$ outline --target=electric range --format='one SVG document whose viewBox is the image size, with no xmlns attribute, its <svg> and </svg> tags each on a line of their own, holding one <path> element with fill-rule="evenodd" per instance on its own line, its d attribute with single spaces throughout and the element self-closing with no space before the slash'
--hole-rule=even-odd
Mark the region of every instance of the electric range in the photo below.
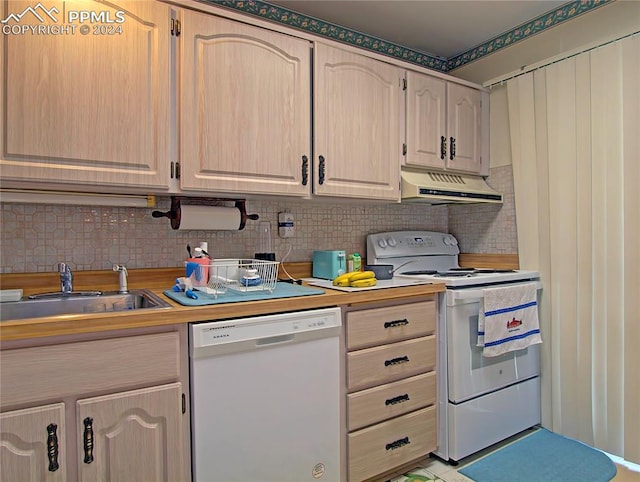
<svg viewBox="0 0 640 482">
<path fill-rule="evenodd" d="M 438 447 L 434 454 L 442 459 L 455 462 L 526 429 L 540 423 L 540 358 L 538 345 L 488 358 L 477 343 L 479 313 L 483 311 L 485 290 L 523 284 L 535 283 L 539 299 L 542 287 L 537 271 L 509 270 L 461 269 L 458 260 L 459 251 L 458 242 L 451 234 L 427 231 L 399 231 L 374 234 L 367 236 L 367 264 L 390 264 L 395 268 L 394 278 L 415 279 L 444 283 L 447 289 L 438 295 L 438 323 L 437 328 L 438 350 L 437 376 L 438 384 Z"/>
</svg>

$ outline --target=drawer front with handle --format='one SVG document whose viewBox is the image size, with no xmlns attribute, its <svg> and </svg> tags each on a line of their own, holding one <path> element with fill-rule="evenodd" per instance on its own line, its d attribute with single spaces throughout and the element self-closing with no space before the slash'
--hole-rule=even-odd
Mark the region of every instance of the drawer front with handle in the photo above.
<svg viewBox="0 0 640 482">
<path fill-rule="evenodd" d="M 434 333 L 436 322 L 436 301 L 426 301 L 402 305 L 356 311 L 347 313 L 347 321 L 346 325 L 348 349 L 352 350 L 380 344 L 393 342 L 418 336 L 422 336 Z"/>
<path fill-rule="evenodd" d="M 396 343 L 354 351 L 347 354 L 347 362 L 348 390 L 352 391 L 365 388 L 433 370 L 436 362 L 436 349 L 435 334 Z"/>
<path fill-rule="evenodd" d="M 436 397 L 436 375 L 434 371 L 349 394 L 347 398 L 348 416 L 348 431 L 356 430 L 427 406 L 435 403 Z"/>
<path fill-rule="evenodd" d="M 365 480 L 426 455 L 436 449 L 436 406 L 432 406 L 349 434 L 348 438 L 349 482 L 355 482 Z"/>
</svg>

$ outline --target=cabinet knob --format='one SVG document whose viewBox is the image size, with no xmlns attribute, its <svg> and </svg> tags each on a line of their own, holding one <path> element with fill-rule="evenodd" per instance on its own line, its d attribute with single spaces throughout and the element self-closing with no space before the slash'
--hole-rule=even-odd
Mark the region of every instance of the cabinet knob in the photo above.
<svg viewBox="0 0 640 482">
<path fill-rule="evenodd" d="M 47 427 L 47 453 L 49 465 L 47 471 L 54 472 L 59 469 L 58 457 L 59 453 L 59 447 L 57 433 L 57 424 L 50 423 Z"/>
<path fill-rule="evenodd" d="M 308 184 L 308 172 L 309 168 L 308 164 L 309 164 L 308 158 L 305 154 L 302 157 L 302 185 L 305 186 Z"/>
<path fill-rule="evenodd" d="M 408 394 L 404 394 L 385 400 L 385 405 L 387 406 L 405 402 L 410 400 L 410 398 Z"/>
<path fill-rule="evenodd" d="M 320 155 L 319 158 L 319 176 L 318 183 L 323 186 L 325 179 L 325 160 L 324 156 Z"/>
<path fill-rule="evenodd" d="M 386 329 L 399 326 L 404 326 L 409 324 L 409 322 L 406 318 L 404 319 L 394 320 L 385 322 L 384 324 L 384 328 Z"/>
<path fill-rule="evenodd" d="M 402 447 L 411 443 L 409 437 L 404 437 L 386 445 L 385 448 L 387 450 L 394 450 Z"/>
<path fill-rule="evenodd" d="M 394 358 L 390 360 L 386 360 L 384 363 L 385 367 L 396 365 L 403 363 L 407 363 L 411 361 L 410 360 L 408 356 L 403 356 L 395 358 Z"/>
<path fill-rule="evenodd" d="M 83 432 L 84 464 L 89 464 L 94 461 L 93 450 L 94 445 L 93 418 L 88 417 L 83 420 L 84 429 Z"/>
</svg>

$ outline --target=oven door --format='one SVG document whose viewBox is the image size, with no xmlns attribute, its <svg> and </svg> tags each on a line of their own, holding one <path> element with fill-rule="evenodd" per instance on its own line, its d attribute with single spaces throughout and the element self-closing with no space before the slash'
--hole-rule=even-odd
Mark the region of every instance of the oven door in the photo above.
<svg viewBox="0 0 640 482">
<path fill-rule="evenodd" d="M 448 370 L 448 398 L 451 403 L 459 403 L 539 375 L 540 367 L 539 345 L 534 345 L 524 349 L 511 352 L 495 357 L 483 357 L 483 348 L 477 346 L 477 333 L 479 312 L 483 295 L 483 288 L 467 288 L 469 289 L 447 290 L 445 295 L 446 301 L 447 360 Z M 538 299 L 539 301 L 542 284 L 538 285 Z"/>
</svg>

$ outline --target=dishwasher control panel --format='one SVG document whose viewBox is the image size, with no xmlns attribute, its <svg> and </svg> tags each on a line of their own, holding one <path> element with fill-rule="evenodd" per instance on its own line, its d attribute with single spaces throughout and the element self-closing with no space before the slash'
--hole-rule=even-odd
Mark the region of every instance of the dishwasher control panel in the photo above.
<svg viewBox="0 0 640 482">
<path fill-rule="evenodd" d="M 286 313 L 212 322 L 192 323 L 190 331 L 192 348 L 196 349 L 209 346 L 253 340 L 258 345 L 286 341 L 293 338 L 297 333 L 313 332 L 341 327 L 341 313 L 339 308 L 328 308 L 325 309 Z M 267 341 L 261 343 L 262 339 Z"/>
</svg>

